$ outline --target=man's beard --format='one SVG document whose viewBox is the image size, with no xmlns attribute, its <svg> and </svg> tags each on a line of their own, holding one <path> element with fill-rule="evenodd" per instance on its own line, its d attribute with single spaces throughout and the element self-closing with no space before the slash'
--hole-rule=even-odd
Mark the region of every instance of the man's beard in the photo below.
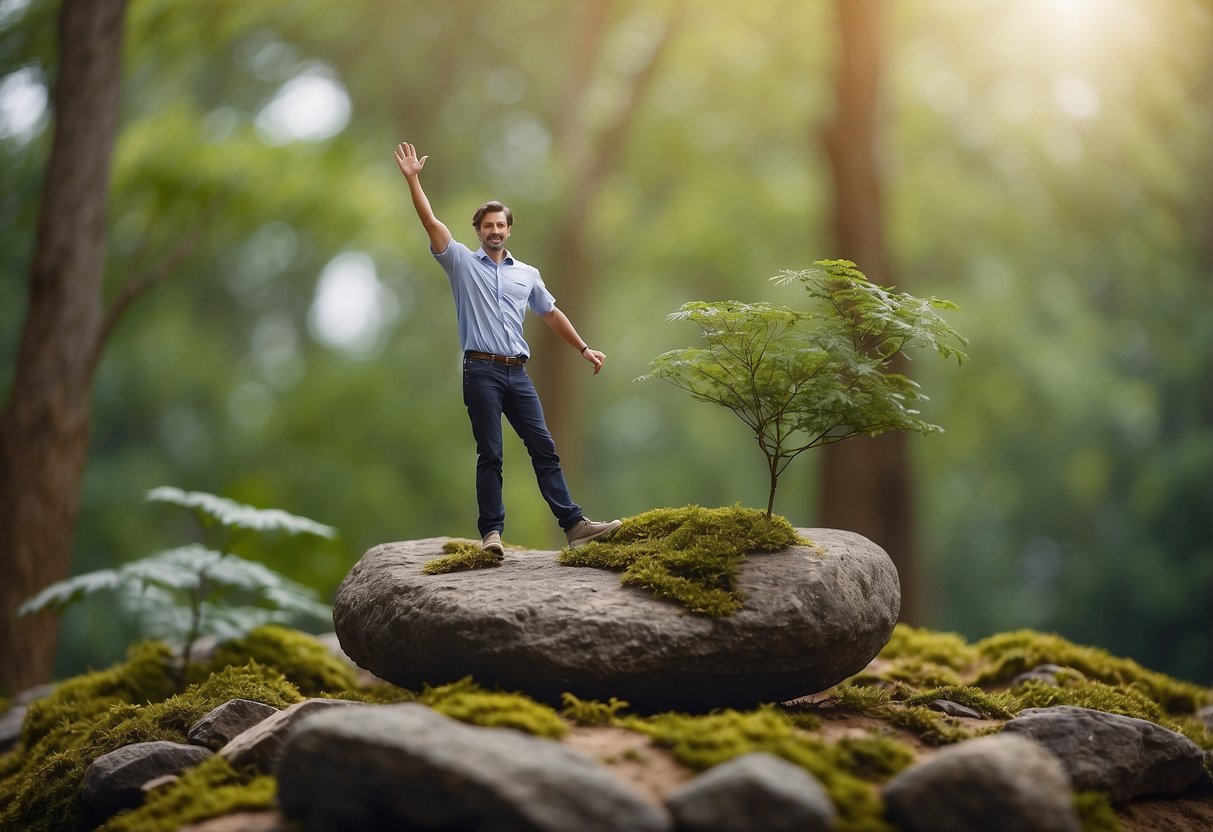
<svg viewBox="0 0 1213 832">
<path fill-rule="evenodd" d="M 504 248 L 504 238 L 500 238 L 496 239 L 486 238 L 485 245 L 492 250 L 500 250 Z"/>
</svg>

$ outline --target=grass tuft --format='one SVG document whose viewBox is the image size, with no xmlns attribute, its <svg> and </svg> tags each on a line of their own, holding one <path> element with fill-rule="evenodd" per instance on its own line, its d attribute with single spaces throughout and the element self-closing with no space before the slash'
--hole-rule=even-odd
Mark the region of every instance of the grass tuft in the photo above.
<svg viewBox="0 0 1213 832">
<path fill-rule="evenodd" d="M 562 699 L 564 707 L 560 715 L 580 725 L 591 726 L 600 726 L 614 724 L 618 718 L 619 712 L 629 707 L 629 702 L 612 697 L 606 703 L 596 700 L 583 700 L 568 692 L 563 692 Z"/>
<path fill-rule="evenodd" d="M 742 606 L 743 598 L 735 588 L 738 570 L 747 553 L 779 551 L 793 545 L 808 543 L 799 539 L 790 523 L 780 515 L 767 518 L 764 511 L 737 506 L 712 509 L 693 506 L 655 509 L 626 520 L 610 541 L 596 541 L 576 549 L 564 549 L 557 558 L 562 565 L 622 570 L 622 585 L 646 588 L 659 597 L 676 600 L 692 612 L 718 617 L 730 615 Z"/>
<path fill-rule="evenodd" d="M 443 551 L 449 553 L 445 556 L 430 560 L 423 567 L 423 572 L 430 575 L 477 569 L 499 567 L 501 562 L 495 554 L 482 548 L 479 544 L 469 541 L 450 541 L 443 545 Z"/>
</svg>

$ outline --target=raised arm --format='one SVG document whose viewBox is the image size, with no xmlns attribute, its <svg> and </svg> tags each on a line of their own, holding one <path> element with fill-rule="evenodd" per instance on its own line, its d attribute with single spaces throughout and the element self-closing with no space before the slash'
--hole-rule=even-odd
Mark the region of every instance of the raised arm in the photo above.
<svg viewBox="0 0 1213 832">
<path fill-rule="evenodd" d="M 435 215 L 419 181 L 419 174 L 429 156 L 418 158 L 414 146 L 407 143 L 402 143 L 397 146 L 394 154 L 398 165 L 407 182 L 414 207 L 428 235 L 432 252 L 436 254 L 442 254 L 453 239 L 449 229 Z"/>
</svg>

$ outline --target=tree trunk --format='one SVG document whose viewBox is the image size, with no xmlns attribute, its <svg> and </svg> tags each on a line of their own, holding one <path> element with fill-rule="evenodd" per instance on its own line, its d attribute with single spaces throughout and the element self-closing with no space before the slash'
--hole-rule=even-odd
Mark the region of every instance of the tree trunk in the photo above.
<svg viewBox="0 0 1213 832">
<path fill-rule="evenodd" d="M 893 284 L 886 241 L 877 148 L 882 49 L 882 0 L 835 0 L 840 37 L 840 50 L 835 79 L 837 110 L 833 123 L 822 132 L 831 167 L 834 187 L 833 234 L 836 249 L 830 256 L 853 260 L 870 279 L 883 285 Z M 912 485 L 905 433 L 893 432 L 874 438 L 860 437 L 824 447 L 819 521 L 825 526 L 852 530 L 865 535 L 887 551 L 898 569 L 902 588 L 901 619 L 916 621 L 916 558 Z M 905 373 L 905 364 L 896 361 L 893 370 Z"/>
<path fill-rule="evenodd" d="M 671 5 L 664 29 L 647 61 L 631 79 L 627 99 L 605 128 L 596 136 L 587 133 L 580 116 L 592 82 L 594 65 L 601 52 L 609 9 L 608 3 L 582 4 L 574 9 L 579 19 L 554 145 L 567 177 L 559 219 L 543 270 L 559 306 L 590 345 L 609 354 L 610 333 L 598 331 L 585 314 L 596 269 L 585 238 L 593 204 L 617 162 L 642 98 L 654 78 L 668 44 L 681 25 L 686 7 L 686 0 L 676 0 Z M 556 440 L 566 474 L 574 483 L 579 476 L 584 434 L 580 427 L 585 409 L 580 395 L 588 366 L 584 359 L 553 337 L 533 362 L 533 373 L 548 425 Z"/>
<path fill-rule="evenodd" d="M 91 384 L 101 333 L 109 167 L 117 128 L 122 29 L 126 0 L 63 0 L 59 15 L 59 67 L 54 91 L 55 133 L 44 182 L 29 280 L 28 306 L 8 399 L 0 416 L 0 590 L 0 689 L 16 692 L 51 679 L 58 632 L 58 619 L 49 612 L 18 620 L 15 612 L 20 603 L 48 584 L 68 576 L 80 485 L 89 442 Z"/>
</svg>

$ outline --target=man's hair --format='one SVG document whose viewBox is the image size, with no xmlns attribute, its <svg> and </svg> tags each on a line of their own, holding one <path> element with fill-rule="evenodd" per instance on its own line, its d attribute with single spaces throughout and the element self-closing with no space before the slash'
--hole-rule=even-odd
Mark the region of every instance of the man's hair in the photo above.
<svg viewBox="0 0 1213 832">
<path fill-rule="evenodd" d="M 506 217 L 507 226 L 512 228 L 513 219 L 511 210 L 501 202 L 497 201 L 489 201 L 478 208 L 474 214 L 472 221 L 473 227 L 478 229 L 484 215 L 488 213 L 503 212 Z"/>
</svg>

